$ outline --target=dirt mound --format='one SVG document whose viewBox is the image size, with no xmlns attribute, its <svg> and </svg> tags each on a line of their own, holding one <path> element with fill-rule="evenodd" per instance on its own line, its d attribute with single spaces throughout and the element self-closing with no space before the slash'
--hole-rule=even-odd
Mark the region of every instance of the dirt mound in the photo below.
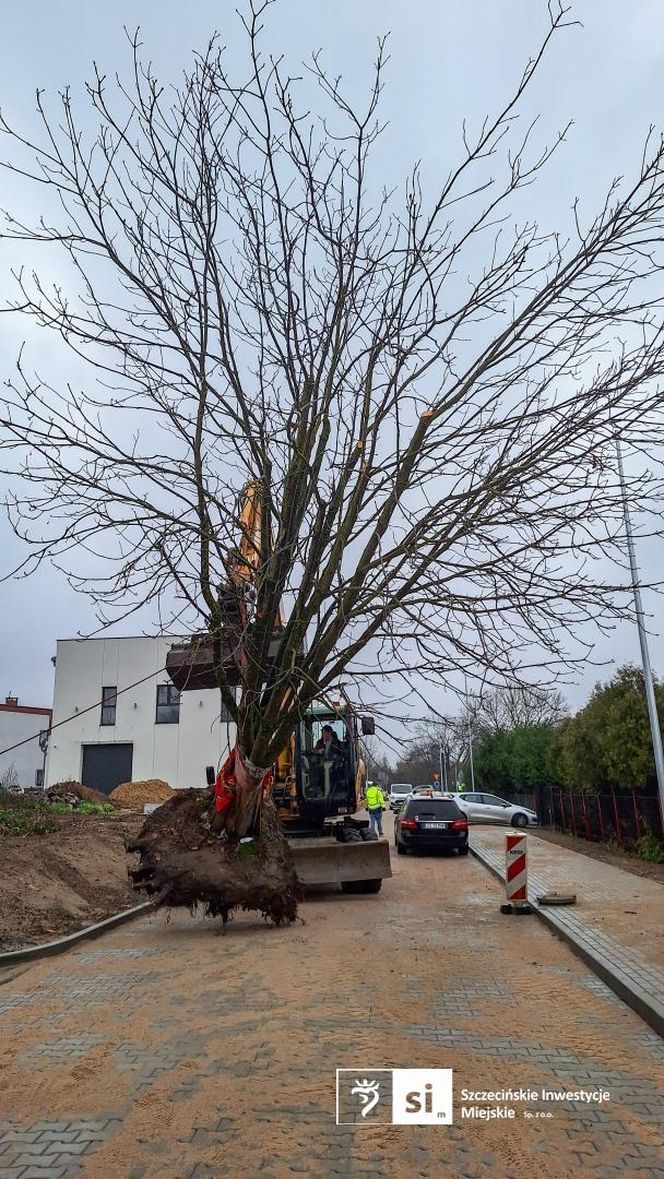
<svg viewBox="0 0 664 1179">
<path fill-rule="evenodd" d="M 138 904 L 142 898 L 133 891 L 127 877 L 127 858 L 125 842 L 140 831 L 142 817 L 136 815 L 86 816 L 72 812 L 54 817 L 58 830 L 51 834 L 19 835 L 2 841 L 0 881 L 0 952 L 50 941 Z"/>
<path fill-rule="evenodd" d="M 73 780 L 68 780 L 55 783 L 49 787 L 46 793 L 49 796 L 54 796 L 73 795 L 81 800 L 98 804 L 106 804 L 109 800 L 108 796 L 99 791 L 85 786 L 81 783 Z"/>
<path fill-rule="evenodd" d="M 145 780 L 120 784 L 111 792 L 108 798 L 115 805 L 126 808 L 142 807 L 145 803 L 164 803 L 173 799 L 175 793 L 165 781 L 158 779 Z"/>
<path fill-rule="evenodd" d="M 193 908 L 201 903 L 209 916 L 221 916 L 225 924 L 233 909 L 259 910 L 266 919 L 278 925 L 293 921 L 297 914 L 298 885 L 290 851 L 281 831 L 274 806 L 268 798 L 262 808 L 260 837 L 245 843 L 225 841 L 210 831 L 207 818 L 210 799 L 208 795 L 179 794 L 148 818 L 138 838 L 128 845 L 128 850 L 140 852 L 140 867 L 129 872 L 136 888 L 143 889 L 161 905 Z"/>
</svg>

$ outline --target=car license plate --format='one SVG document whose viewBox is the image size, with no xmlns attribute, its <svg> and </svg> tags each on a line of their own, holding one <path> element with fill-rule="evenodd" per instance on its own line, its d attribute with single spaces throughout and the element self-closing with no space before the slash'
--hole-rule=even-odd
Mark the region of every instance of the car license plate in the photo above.
<svg viewBox="0 0 664 1179">
<path fill-rule="evenodd" d="M 444 822 L 426 822 L 421 825 L 426 829 L 442 829 L 447 828 L 448 824 Z"/>
</svg>

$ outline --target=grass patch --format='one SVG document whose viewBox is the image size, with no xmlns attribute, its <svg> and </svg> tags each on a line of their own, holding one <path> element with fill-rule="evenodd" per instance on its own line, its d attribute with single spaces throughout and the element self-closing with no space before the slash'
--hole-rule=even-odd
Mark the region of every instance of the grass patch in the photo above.
<svg viewBox="0 0 664 1179">
<path fill-rule="evenodd" d="M 635 850 L 638 857 L 646 862 L 660 864 L 664 863 L 664 845 L 657 838 L 655 834 L 646 823 L 646 831 L 637 842 L 635 846 Z"/>
<path fill-rule="evenodd" d="M 0 790 L 0 837 L 39 835 L 51 833 L 58 829 L 57 819 L 52 809 L 39 799 L 17 795 Z"/>
<path fill-rule="evenodd" d="M 64 802 L 54 802 L 50 804 L 48 809 L 55 814 L 74 813 L 88 815 L 98 815 L 107 816 L 116 813 L 116 808 L 111 804 L 100 804 L 84 801 L 77 805 Z"/>
</svg>

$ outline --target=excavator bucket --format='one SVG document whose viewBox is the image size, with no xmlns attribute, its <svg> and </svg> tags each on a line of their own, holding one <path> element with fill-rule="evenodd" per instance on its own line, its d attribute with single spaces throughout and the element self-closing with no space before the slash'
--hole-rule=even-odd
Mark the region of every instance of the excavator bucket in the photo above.
<svg viewBox="0 0 664 1179">
<path fill-rule="evenodd" d="M 386 840 L 340 843 L 333 839 L 319 838 L 295 838 L 288 840 L 294 859 L 298 882 L 304 886 L 316 886 L 326 884 L 351 884 L 355 882 L 379 881 L 391 877 L 389 845 Z"/>
</svg>

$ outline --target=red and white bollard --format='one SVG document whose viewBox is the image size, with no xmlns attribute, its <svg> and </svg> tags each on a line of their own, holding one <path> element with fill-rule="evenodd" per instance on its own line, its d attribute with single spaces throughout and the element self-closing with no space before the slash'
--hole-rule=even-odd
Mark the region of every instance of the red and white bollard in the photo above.
<svg viewBox="0 0 664 1179">
<path fill-rule="evenodd" d="M 501 913 L 528 913 L 532 911 L 527 898 L 527 835 L 516 834 L 506 834 L 506 904 L 501 905 Z"/>
</svg>

